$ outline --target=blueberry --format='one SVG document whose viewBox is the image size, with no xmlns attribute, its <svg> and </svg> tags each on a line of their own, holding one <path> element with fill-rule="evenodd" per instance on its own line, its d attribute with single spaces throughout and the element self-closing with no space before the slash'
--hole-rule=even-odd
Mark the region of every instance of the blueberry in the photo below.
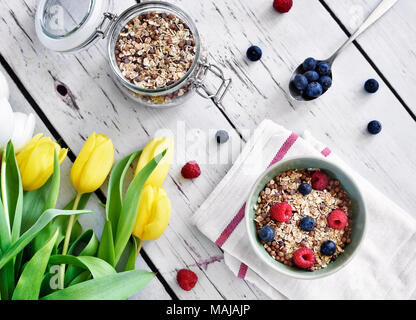
<svg viewBox="0 0 416 320">
<path fill-rule="evenodd" d="M 300 228 L 305 231 L 309 232 L 315 229 L 316 225 L 315 220 L 313 218 L 309 217 L 306 217 L 302 219 L 300 223 Z"/>
<path fill-rule="evenodd" d="M 257 61 L 261 59 L 262 55 L 262 50 L 257 46 L 252 46 L 248 48 L 247 53 L 247 58 L 251 61 Z"/>
<path fill-rule="evenodd" d="M 321 253 L 326 256 L 330 256 L 334 255 L 337 249 L 336 244 L 332 241 L 329 240 L 322 243 L 321 248 Z"/>
<path fill-rule="evenodd" d="M 369 93 L 376 93 L 378 91 L 379 87 L 379 83 L 374 79 L 370 79 L 365 82 L 365 87 L 364 85 L 365 90 Z"/>
<path fill-rule="evenodd" d="M 326 62 L 319 62 L 317 66 L 317 71 L 321 76 L 325 76 L 330 74 L 331 72 L 331 66 Z"/>
<path fill-rule="evenodd" d="M 323 90 L 321 84 L 320 84 L 316 82 L 313 82 L 309 84 L 306 90 L 306 95 L 311 98 L 316 98 L 323 94 Z"/>
<path fill-rule="evenodd" d="M 296 75 L 293 81 L 294 86 L 299 90 L 303 90 L 307 88 L 308 82 L 307 78 L 303 75 L 297 74 L 299 75 Z"/>
<path fill-rule="evenodd" d="M 373 120 L 368 124 L 367 129 L 370 134 L 375 135 L 379 134 L 382 130 L 382 125 L 379 121 L 375 120 Z"/>
<path fill-rule="evenodd" d="M 311 184 L 310 186 L 308 183 L 304 183 L 300 185 L 298 190 L 301 194 L 305 196 L 310 194 L 312 190 Z"/>
<path fill-rule="evenodd" d="M 223 130 L 218 130 L 216 134 L 216 139 L 217 143 L 221 144 L 226 143 L 229 139 L 229 135 L 227 131 Z"/>
<path fill-rule="evenodd" d="M 273 241 L 275 233 L 273 228 L 269 226 L 264 226 L 259 232 L 259 236 L 260 240 L 267 242 Z"/>
<path fill-rule="evenodd" d="M 331 77 L 327 76 L 322 76 L 319 80 L 319 82 L 321 85 L 323 89 L 324 90 L 328 90 L 332 85 L 332 81 Z"/>
<path fill-rule="evenodd" d="M 315 70 L 316 64 L 316 60 L 314 58 L 310 57 L 311 58 L 307 58 L 303 63 L 303 69 L 306 71 L 310 71 Z"/>
<path fill-rule="evenodd" d="M 314 82 L 319 80 L 319 74 L 315 71 L 308 71 L 304 73 L 304 75 L 308 81 L 310 84 L 310 82 Z"/>
</svg>

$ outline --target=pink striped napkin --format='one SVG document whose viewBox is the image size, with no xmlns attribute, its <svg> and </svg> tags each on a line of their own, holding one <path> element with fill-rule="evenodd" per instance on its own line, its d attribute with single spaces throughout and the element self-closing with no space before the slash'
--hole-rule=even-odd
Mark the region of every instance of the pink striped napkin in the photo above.
<svg viewBox="0 0 416 320">
<path fill-rule="evenodd" d="M 369 225 L 367 235 L 359 252 L 352 262 L 343 269 L 335 274 L 319 280 L 297 280 L 278 273 L 263 263 L 256 255 L 250 245 L 243 221 L 244 217 L 245 201 L 252 186 L 260 174 L 269 166 L 287 157 L 303 155 L 320 155 L 342 166 L 351 173 L 353 169 L 349 168 L 326 147 L 317 141 L 308 133 L 300 137 L 269 120 L 265 120 L 259 126 L 235 163 L 228 173 L 192 218 L 193 223 L 211 240 L 224 250 L 225 262 L 236 275 L 255 284 L 273 299 L 408 299 L 416 289 L 416 221 L 394 203 L 385 197 L 362 177 L 355 173 L 353 175 L 365 197 L 369 215 L 368 220 Z"/>
</svg>

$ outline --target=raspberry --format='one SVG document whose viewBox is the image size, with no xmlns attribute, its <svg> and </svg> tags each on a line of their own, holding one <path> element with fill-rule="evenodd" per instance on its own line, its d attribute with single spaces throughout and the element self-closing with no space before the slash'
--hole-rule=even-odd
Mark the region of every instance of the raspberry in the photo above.
<svg viewBox="0 0 416 320">
<path fill-rule="evenodd" d="M 195 286 L 198 280 L 198 278 L 196 274 L 190 270 L 184 269 L 178 271 L 177 276 L 177 281 L 179 285 L 183 290 L 188 291 L 192 290 Z"/>
<path fill-rule="evenodd" d="M 270 210 L 271 217 L 276 221 L 279 222 L 288 222 L 290 219 L 292 215 L 292 207 L 286 202 L 281 202 L 283 203 L 278 203 L 272 206 Z"/>
<path fill-rule="evenodd" d="M 275 10 L 276 10 L 281 13 L 285 13 L 289 12 L 293 5 L 293 0 L 274 0 L 273 6 Z"/>
<path fill-rule="evenodd" d="M 314 252 L 310 249 L 306 248 L 300 248 L 295 252 L 293 257 L 293 261 L 298 268 L 306 269 L 310 268 L 314 266 L 315 258 Z"/>
<path fill-rule="evenodd" d="M 198 164 L 194 161 L 190 161 L 182 168 L 181 172 L 182 176 L 186 179 L 194 179 L 200 176 L 201 172 L 201 170 Z"/>
<path fill-rule="evenodd" d="M 312 176 L 312 185 L 313 189 L 317 190 L 322 191 L 327 188 L 327 187 L 329 183 L 329 179 L 327 175 L 323 172 L 317 171 L 319 172 L 315 172 Z"/>
<path fill-rule="evenodd" d="M 343 210 L 339 209 L 333 211 L 332 212 L 329 216 L 328 219 L 329 228 L 330 227 L 334 229 L 340 230 L 344 229 L 347 224 L 348 220 L 347 216 Z"/>
</svg>

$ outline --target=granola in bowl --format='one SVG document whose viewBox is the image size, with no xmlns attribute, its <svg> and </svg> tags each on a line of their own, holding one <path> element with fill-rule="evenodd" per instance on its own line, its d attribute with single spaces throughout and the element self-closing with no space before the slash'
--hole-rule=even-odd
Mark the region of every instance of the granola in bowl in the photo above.
<svg viewBox="0 0 416 320">
<path fill-rule="evenodd" d="M 351 212 L 351 200 L 339 181 L 328 177 L 325 172 L 319 169 L 300 169 L 283 172 L 268 183 L 258 196 L 257 202 L 254 206 L 255 214 L 254 219 L 259 240 L 269 255 L 275 260 L 289 266 L 295 266 L 302 269 L 313 271 L 327 267 L 331 262 L 336 260 L 344 251 L 345 247 L 351 242 L 352 223 Z"/>
</svg>

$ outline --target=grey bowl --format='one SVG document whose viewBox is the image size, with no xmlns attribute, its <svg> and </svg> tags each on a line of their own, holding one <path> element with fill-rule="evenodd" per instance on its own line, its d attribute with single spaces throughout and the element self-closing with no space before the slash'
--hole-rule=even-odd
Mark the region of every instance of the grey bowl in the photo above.
<svg viewBox="0 0 416 320">
<path fill-rule="evenodd" d="M 351 175 L 335 164 L 323 158 L 317 157 L 293 157 L 272 166 L 263 173 L 258 179 L 253 186 L 248 199 L 245 211 L 246 226 L 249 240 L 258 258 L 278 272 L 293 278 L 302 279 L 316 279 L 328 276 L 338 271 L 349 263 L 356 254 L 364 238 L 366 227 L 366 208 L 364 200 L 358 187 Z M 351 204 L 353 224 L 351 239 L 351 243 L 345 247 L 344 253 L 340 255 L 336 261 L 332 262 L 325 268 L 311 272 L 288 266 L 273 259 L 266 251 L 258 239 L 254 220 L 255 214 L 253 207 L 257 202 L 258 196 L 270 180 L 274 179 L 277 175 L 288 170 L 295 169 L 306 169 L 309 168 L 320 168 L 331 177 L 339 180 L 351 199 Z"/>
</svg>

